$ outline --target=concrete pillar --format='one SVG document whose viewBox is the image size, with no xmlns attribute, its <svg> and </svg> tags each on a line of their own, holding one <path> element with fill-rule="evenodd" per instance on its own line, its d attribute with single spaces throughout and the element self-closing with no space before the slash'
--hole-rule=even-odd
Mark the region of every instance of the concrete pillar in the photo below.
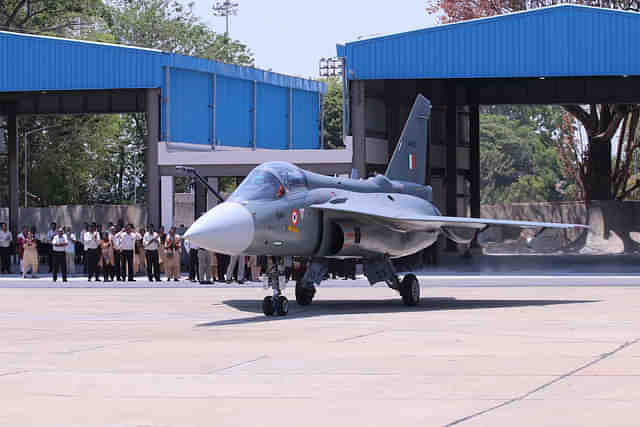
<svg viewBox="0 0 640 427">
<path fill-rule="evenodd" d="M 480 130 L 479 109 L 479 105 L 472 105 L 469 110 L 470 154 L 470 209 L 471 217 L 480 218 Z"/>
<path fill-rule="evenodd" d="M 161 176 L 161 214 L 162 212 L 161 224 L 167 232 L 174 223 L 174 206 L 175 202 L 174 191 L 174 176 Z"/>
<path fill-rule="evenodd" d="M 196 220 L 206 211 L 207 197 L 207 190 L 206 186 L 197 179 L 194 179 L 194 220 Z"/>
<path fill-rule="evenodd" d="M 15 239 L 20 226 L 19 197 L 18 153 L 17 116 L 14 109 L 11 109 L 7 117 L 8 138 L 7 142 L 8 158 L 8 184 L 9 206 L 9 222 L 8 227 Z"/>
<path fill-rule="evenodd" d="M 146 192 L 146 204 L 148 216 L 148 222 L 155 224 L 160 224 L 160 179 L 158 161 L 158 147 L 160 132 L 160 93 L 159 89 L 146 89 L 146 115 L 148 131 L 146 153 L 146 179 L 147 183 Z"/>
<path fill-rule="evenodd" d="M 446 215 L 452 217 L 457 216 L 457 146 L 458 136 L 457 109 L 455 93 L 455 87 L 453 84 L 449 90 L 448 103 L 446 107 L 446 136 L 445 140 L 446 144 Z M 450 240 L 447 240 L 447 251 L 453 251 L 457 250 L 456 244 Z"/>
<path fill-rule="evenodd" d="M 359 178 L 366 178 L 366 118 L 365 95 L 365 81 L 355 80 L 351 82 L 351 122 L 353 141 L 353 146 L 352 169 L 355 169 Z"/>
<path fill-rule="evenodd" d="M 207 202 L 206 207 L 207 211 L 211 209 L 217 205 L 218 204 L 218 200 L 211 192 L 207 191 Z M 207 180 L 210 186 L 215 190 L 219 192 L 219 181 L 217 177 L 208 177 Z"/>
</svg>

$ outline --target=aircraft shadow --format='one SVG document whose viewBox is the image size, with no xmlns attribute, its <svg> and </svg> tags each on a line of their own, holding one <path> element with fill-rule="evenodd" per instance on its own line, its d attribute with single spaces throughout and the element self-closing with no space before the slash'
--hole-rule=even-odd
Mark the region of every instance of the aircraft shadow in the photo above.
<svg viewBox="0 0 640 427">
<path fill-rule="evenodd" d="M 449 310 L 465 310 L 541 306 L 565 304 L 574 304 L 599 302 L 599 300 L 508 300 L 482 299 L 464 300 L 452 298 L 422 298 L 420 305 L 413 307 L 405 307 L 400 300 L 315 300 L 310 306 L 300 306 L 294 301 L 290 301 L 288 316 L 279 316 L 267 317 L 262 312 L 262 300 L 253 299 L 249 300 L 227 300 L 222 303 L 242 312 L 253 313 L 258 315 L 248 317 L 208 322 L 195 325 L 199 327 L 211 327 L 285 320 L 290 319 L 314 317 L 372 313 L 419 312 Z"/>
</svg>

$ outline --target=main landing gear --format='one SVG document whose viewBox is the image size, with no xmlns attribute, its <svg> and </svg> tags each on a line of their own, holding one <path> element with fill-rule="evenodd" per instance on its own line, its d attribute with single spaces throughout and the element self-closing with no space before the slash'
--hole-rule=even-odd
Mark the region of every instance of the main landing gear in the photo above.
<svg viewBox="0 0 640 427">
<path fill-rule="evenodd" d="M 387 257 L 377 259 L 367 260 L 363 263 L 364 273 L 371 285 L 383 281 L 391 288 L 399 292 L 403 302 L 407 306 L 417 306 L 420 302 L 420 285 L 416 276 L 412 273 L 406 274 L 400 281 L 391 262 Z"/>
<path fill-rule="evenodd" d="M 272 269 L 268 274 L 268 285 L 273 291 L 273 295 L 265 297 L 263 300 L 262 308 L 265 315 L 270 316 L 276 315 L 283 316 L 288 315 L 289 301 L 282 293 L 280 283 L 281 276 L 278 265 L 274 264 Z"/>
</svg>

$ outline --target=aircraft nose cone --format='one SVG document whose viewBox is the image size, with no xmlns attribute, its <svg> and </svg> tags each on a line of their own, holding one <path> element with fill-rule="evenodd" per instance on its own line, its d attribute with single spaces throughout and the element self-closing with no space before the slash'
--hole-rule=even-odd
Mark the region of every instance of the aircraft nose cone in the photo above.
<svg viewBox="0 0 640 427">
<path fill-rule="evenodd" d="M 209 211 L 195 222 L 186 232 L 184 237 L 201 247 L 217 252 L 232 255 L 240 254 L 247 250 L 253 240 L 255 229 L 252 216 L 247 208 L 239 204 L 231 202 L 224 202 Z"/>
</svg>

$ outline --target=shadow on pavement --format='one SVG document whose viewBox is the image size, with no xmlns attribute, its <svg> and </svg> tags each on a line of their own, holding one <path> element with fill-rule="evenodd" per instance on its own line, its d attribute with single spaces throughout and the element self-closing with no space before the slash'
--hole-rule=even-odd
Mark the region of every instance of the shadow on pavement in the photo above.
<svg viewBox="0 0 640 427">
<path fill-rule="evenodd" d="M 227 300 L 222 303 L 242 312 L 258 314 L 256 316 L 216 321 L 198 324 L 197 327 L 211 327 L 284 320 L 294 318 L 303 318 L 333 315 L 365 314 L 370 313 L 388 313 L 419 312 L 449 310 L 465 310 L 521 307 L 589 303 L 599 302 L 599 300 L 514 300 L 510 299 L 502 300 L 462 300 L 454 298 L 422 298 L 420 305 L 413 307 L 404 306 L 400 300 L 316 300 L 309 306 L 299 306 L 294 301 L 290 301 L 288 316 L 279 316 L 267 317 L 262 312 L 262 300 Z"/>
</svg>

